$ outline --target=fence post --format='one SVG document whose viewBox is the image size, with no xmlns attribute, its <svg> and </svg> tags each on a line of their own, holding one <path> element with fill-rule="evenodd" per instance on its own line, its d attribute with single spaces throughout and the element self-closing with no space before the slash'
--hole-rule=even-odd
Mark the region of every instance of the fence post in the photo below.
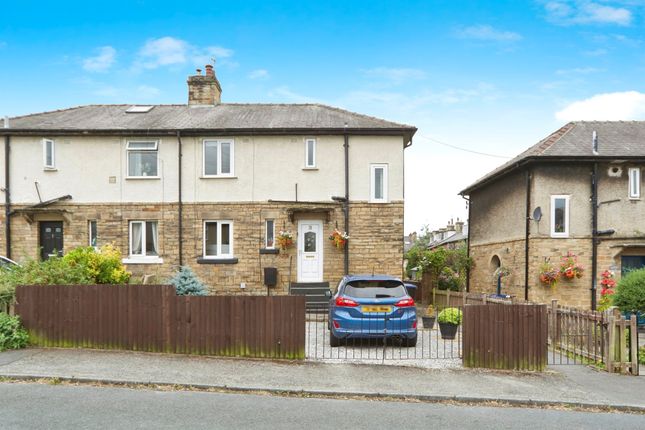
<svg viewBox="0 0 645 430">
<path fill-rule="evenodd" d="M 551 304 L 551 319 L 550 326 L 551 326 L 549 335 L 553 349 L 557 346 L 556 337 L 557 339 L 558 328 L 557 307 L 558 299 L 552 299 Z"/>
<path fill-rule="evenodd" d="M 432 290 L 432 304 L 435 309 L 437 308 L 436 299 L 436 295 L 435 288 L 433 285 Z"/>
<path fill-rule="evenodd" d="M 450 289 L 446 290 L 447 295 L 446 296 L 446 307 L 451 307 L 450 294 Z"/>
<path fill-rule="evenodd" d="M 627 374 L 627 363 L 630 361 L 626 354 L 627 350 L 627 338 L 626 340 L 627 328 L 626 321 L 624 315 L 620 315 L 620 325 L 619 329 L 618 338 L 619 342 L 617 342 L 619 348 L 620 370 L 621 374 Z"/>
<path fill-rule="evenodd" d="M 638 341 L 637 320 L 637 314 L 632 313 L 630 317 L 629 326 L 630 338 L 631 374 L 638 377 L 639 374 L 638 347 L 639 345 Z"/>
</svg>

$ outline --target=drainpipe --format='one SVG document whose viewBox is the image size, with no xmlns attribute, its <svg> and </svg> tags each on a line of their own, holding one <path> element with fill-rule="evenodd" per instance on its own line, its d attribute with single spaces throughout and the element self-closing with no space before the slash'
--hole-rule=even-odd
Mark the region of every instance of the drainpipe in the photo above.
<svg viewBox="0 0 645 430">
<path fill-rule="evenodd" d="M 345 232 L 349 235 L 350 228 L 349 227 L 349 137 L 347 131 L 347 124 L 345 124 L 344 141 L 344 164 L 345 186 L 344 216 Z M 348 246 L 345 246 L 344 253 L 344 274 L 347 275 L 349 274 L 349 243 Z"/>
<path fill-rule="evenodd" d="M 599 241 L 597 227 L 598 229 L 598 164 L 594 162 L 591 177 L 591 188 L 592 196 L 591 194 L 592 216 L 592 262 L 591 279 L 592 277 L 591 286 L 591 309 L 595 311 L 596 309 L 597 274 L 597 255 L 598 251 L 597 249 Z"/>
<path fill-rule="evenodd" d="M 183 266 L 183 238 L 182 234 L 183 220 L 183 212 L 182 189 L 182 144 L 181 135 L 179 130 L 177 130 L 178 150 L 178 217 L 178 251 L 179 263 L 180 267 Z"/>
<path fill-rule="evenodd" d="M 7 134 L 5 137 L 4 155 L 5 159 L 5 224 L 6 249 L 5 254 L 7 258 L 11 259 L 11 220 L 10 216 L 11 206 L 10 183 L 10 153 L 11 137 Z M 7 119 L 5 119 L 5 127 L 6 123 Z"/>
<path fill-rule="evenodd" d="M 530 227 L 531 215 L 530 211 L 531 201 L 531 187 L 532 173 L 530 169 L 527 169 L 526 176 L 526 192 L 525 225 L 525 273 L 524 280 L 525 284 L 524 293 L 524 300 L 527 301 L 529 300 L 529 245 Z"/>
<path fill-rule="evenodd" d="M 467 224 L 468 228 L 467 239 L 467 257 L 470 258 L 470 253 L 471 231 L 471 208 L 470 195 L 468 198 L 462 195 L 461 197 L 467 202 L 468 208 L 468 215 Z M 469 292 L 470 282 L 470 267 L 468 267 L 466 275 L 466 292 Z"/>
</svg>

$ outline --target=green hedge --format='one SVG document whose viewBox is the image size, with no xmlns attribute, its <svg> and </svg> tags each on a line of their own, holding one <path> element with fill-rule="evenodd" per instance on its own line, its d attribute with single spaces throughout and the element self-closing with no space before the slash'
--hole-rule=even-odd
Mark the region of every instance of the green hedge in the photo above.
<svg viewBox="0 0 645 430">
<path fill-rule="evenodd" d="M 616 292 L 613 296 L 613 305 L 618 307 L 622 312 L 635 311 L 645 312 L 645 269 L 638 269 L 630 272 L 621 279 L 616 288 Z"/>
<path fill-rule="evenodd" d="M 28 342 L 28 335 L 26 330 L 21 325 L 19 317 L 13 317 L 3 312 L 0 312 L 0 352 L 9 349 L 13 349 L 24 348 Z"/>
</svg>

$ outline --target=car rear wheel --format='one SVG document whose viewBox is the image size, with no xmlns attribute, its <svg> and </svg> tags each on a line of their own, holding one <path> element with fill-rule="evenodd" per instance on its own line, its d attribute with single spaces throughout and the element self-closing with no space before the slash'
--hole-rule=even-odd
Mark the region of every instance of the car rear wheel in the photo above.
<svg viewBox="0 0 645 430">
<path fill-rule="evenodd" d="M 336 347 L 340 346 L 340 341 L 341 339 L 335 336 L 331 330 L 330 333 L 330 346 L 332 347 Z"/>
<path fill-rule="evenodd" d="M 403 346 L 408 347 L 415 347 L 417 344 L 417 336 L 415 335 L 414 337 L 406 338 L 402 341 Z"/>
</svg>

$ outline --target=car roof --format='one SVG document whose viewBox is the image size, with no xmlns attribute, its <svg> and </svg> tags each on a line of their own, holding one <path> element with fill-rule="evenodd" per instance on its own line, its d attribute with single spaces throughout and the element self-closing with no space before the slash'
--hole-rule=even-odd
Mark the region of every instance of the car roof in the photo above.
<svg viewBox="0 0 645 430">
<path fill-rule="evenodd" d="M 360 281 L 367 281 L 380 280 L 395 281 L 402 282 L 401 279 L 394 276 L 383 274 L 376 274 L 372 275 L 364 274 L 360 274 L 356 275 L 345 275 L 345 282 Z"/>
</svg>

